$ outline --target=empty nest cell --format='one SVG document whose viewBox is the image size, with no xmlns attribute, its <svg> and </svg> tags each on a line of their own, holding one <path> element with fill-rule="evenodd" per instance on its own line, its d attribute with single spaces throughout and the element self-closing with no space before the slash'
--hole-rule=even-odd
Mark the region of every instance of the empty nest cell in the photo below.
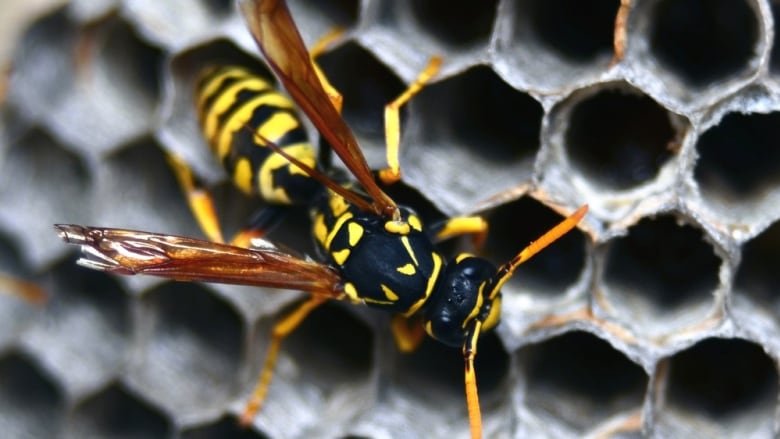
<svg viewBox="0 0 780 439">
<path fill-rule="evenodd" d="M 705 239 L 704 233 L 697 228 L 683 223 L 673 215 L 666 214 L 655 218 L 645 218 L 628 230 L 628 235 L 611 241 L 606 249 L 602 280 L 602 289 L 605 299 L 615 316 L 629 326 L 648 336 L 667 335 L 699 322 L 712 311 L 715 305 L 713 292 L 718 285 L 720 260 L 716 255 L 713 248 Z"/>
<path fill-rule="evenodd" d="M 449 1 L 445 0 L 424 0 L 409 2 L 409 6 L 422 32 L 431 34 L 439 41 L 456 50 L 477 45 L 483 45 L 488 42 L 496 16 L 497 0 L 492 0 L 476 3 L 466 0 Z"/>
<path fill-rule="evenodd" d="M 568 119 L 555 122 L 565 131 L 565 148 L 573 166 L 586 177 L 589 182 L 595 182 L 603 188 L 615 190 L 627 190 L 650 182 L 656 178 L 661 168 L 674 156 L 676 133 L 671 114 L 665 108 L 635 89 L 617 83 L 590 90 L 590 94 L 565 105 Z"/>
<path fill-rule="evenodd" d="M 66 409 L 64 396 L 56 381 L 42 372 L 34 360 L 22 354 L 13 352 L 6 352 L 0 359 L 0 421 L 3 425 L 3 434 L 9 437 L 55 437 L 61 432 L 62 424 L 65 420 Z"/>
<path fill-rule="evenodd" d="M 780 322 L 780 280 L 780 273 L 777 269 L 776 261 L 780 260 L 780 221 L 775 223 L 745 244 L 742 249 L 741 262 L 735 277 L 734 286 L 737 293 L 747 298 L 763 312 L 772 316 Z"/>
</svg>

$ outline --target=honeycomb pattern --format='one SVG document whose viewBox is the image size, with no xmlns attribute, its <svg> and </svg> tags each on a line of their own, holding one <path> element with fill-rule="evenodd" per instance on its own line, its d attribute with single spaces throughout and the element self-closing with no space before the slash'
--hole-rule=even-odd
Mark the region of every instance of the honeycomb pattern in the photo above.
<svg viewBox="0 0 780 439">
<path fill-rule="evenodd" d="M 613 65 L 612 35 L 619 0 L 503 0 L 487 1 L 291 0 L 291 9 L 308 44 L 336 25 L 347 28 L 347 37 L 320 58 L 320 65 L 346 98 L 345 114 L 374 168 L 383 164 L 382 106 L 396 96 L 434 53 L 447 60 L 440 75 L 402 111 L 402 182 L 391 190 L 396 200 L 416 207 L 427 221 L 460 213 L 481 212 L 492 224 L 484 255 L 500 264 L 582 202 L 592 207 L 581 227 L 520 268 L 505 289 L 502 325 L 481 340 L 477 366 L 486 437 L 777 437 L 779 429 L 780 289 L 780 160 L 776 146 L 780 124 L 780 46 L 774 24 L 780 16 L 780 2 L 772 0 L 634 0 L 629 16 L 626 58 Z M 178 284 L 150 278 L 114 277 L 76 267 L 74 253 L 55 238 L 52 223 L 81 223 L 200 236 L 162 155 L 165 150 L 181 153 L 214 191 L 226 230 L 237 230 L 261 204 L 234 191 L 200 137 L 192 110 L 193 75 L 205 63 L 231 61 L 267 72 L 232 2 L 221 0 L 182 1 L 107 0 L 72 2 L 39 16 L 17 43 L 0 125 L 0 271 L 40 283 L 52 296 L 43 308 L 0 295 L 0 421 L 4 437 L 362 438 L 467 437 L 461 353 L 429 340 L 410 356 L 396 352 L 384 314 L 339 303 L 324 305 L 285 343 L 267 403 L 251 429 L 239 429 L 235 422 L 261 364 L 273 322 L 302 297 L 298 294 L 219 285 Z M 273 231 L 270 238 L 306 253 L 313 251 L 303 211 Z M 467 242 L 444 245 L 447 253 Z"/>
</svg>

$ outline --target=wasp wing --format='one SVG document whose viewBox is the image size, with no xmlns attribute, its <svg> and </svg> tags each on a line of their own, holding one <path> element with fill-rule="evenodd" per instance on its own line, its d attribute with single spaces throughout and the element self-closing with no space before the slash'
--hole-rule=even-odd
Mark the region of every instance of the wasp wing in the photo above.
<svg viewBox="0 0 780 439">
<path fill-rule="evenodd" d="M 75 225 L 54 225 L 61 239 L 68 243 L 81 246 L 83 255 L 77 263 L 88 268 L 125 275 L 144 274 L 184 281 L 199 281 L 300 290 L 337 299 L 343 298 L 343 282 L 337 271 L 328 265 L 302 259 L 283 252 L 270 245 L 249 249 L 192 238 L 121 229 L 87 227 Z"/>
<path fill-rule="evenodd" d="M 275 72 L 297 105 L 302 109 L 373 200 L 376 214 L 391 215 L 398 211 L 394 202 L 378 185 L 354 136 L 331 102 L 320 81 L 305 45 L 295 25 L 285 2 L 280 0 L 242 0 L 241 4 L 242 10 L 253 36 L 269 65 Z"/>
</svg>

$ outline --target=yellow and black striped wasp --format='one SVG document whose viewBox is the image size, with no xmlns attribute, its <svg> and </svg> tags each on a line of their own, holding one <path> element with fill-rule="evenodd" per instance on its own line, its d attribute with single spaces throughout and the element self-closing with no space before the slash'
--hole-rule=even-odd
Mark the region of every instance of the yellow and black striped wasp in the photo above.
<svg viewBox="0 0 780 439">
<path fill-rule="evenodd" d="M 56 226 L 62 240 L 82 246 L 81 266 L 121 274 L 146 274 L 186 281 L 205 281 L 300 290 L 310 293 L 310 297 L 274 326 L 271 344 L 255 390 L 242 415 L 243 424 L 251 423 L 266 396 L 281 342 L 319 305 L 330 299 L 377 307 L 395 315 L 391 327 L 400 350 L 412 351 L 426 334 L 450 346 L 463 348 L 466 396 L 472 438 L 481 437 L 481 418 L 474 367 L 478 338 L 483 331 L 493 328 L 500 320 L 501 287 L 519 265 L 576 226 L 588 210 L 585 205 L 500 267 L 471 254 L 462 254 L 447 263 L 433 243 L 453 236 L 468 234 L 484 237 L 487 225 L 480 217 L 458 217 L 426 227 L 412 209 L 397 205 L 379 186 L 354 137 L 340 115 L 341 98 L 312 60 L 326 43 L 308 52 L 283 0 L 241 0 L 241 7 L 250 29 L 266 61 L 297 105 L 309 118 L 357 181 L 346 181 L 321 168 L 295 114 L 293 102 L 271 88 L 270 83 L 238 67 L 214 67 L 205 72 L 198 86 L 196 104 L 205 137 L 239 188 L 278 204 L 304 204 L 311 208 L 313 236 L 325 261 L 319 262 L 290 255 L 260 238 L 268 224 L 265 220 L 250 225 L 226 245 L 209 195 L 197 185 L 186 163 L 172 156 L 173 169 L 188 196 L 190 206 L 209 240 L 127 230 L 64 225 Z M 436 72 L 441 60 L 434 58 L 409 88 L 385 108 L 388 167 L 377 174 L 386 184 L 399 180 L 398 150 L 400 137 L 399 110 Z M 421 316 L 422 326 L 409 325 L 407 319 Z"/>
</svg>

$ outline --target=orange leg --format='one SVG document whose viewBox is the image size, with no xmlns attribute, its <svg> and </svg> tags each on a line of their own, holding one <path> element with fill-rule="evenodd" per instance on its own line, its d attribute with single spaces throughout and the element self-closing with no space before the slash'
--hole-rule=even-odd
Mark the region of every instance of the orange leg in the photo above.
<svg viewBox="0 0 780 439">
<path fill-rule="evenodd" d="M 468 414 L 470 426 L 471 439 L 480 439 L 482 436 L 481 412 L 478 395 L 475 370 L 474 369 L 474 361 L 477 351 L 477 341 L 481 331 L 482 321 L 476 320 L 474 329 L 470 333 L 463 347 L 463 351 L 465 367 L 465 388 Z"/>
<path fill-rule="evenodd" d="M 396 345 L 401 352 L 406 353 L 410 353 L 417 349 L 425 336 L 425 332 L 422 325 L 422 321 L 418 318 L 409 318 L 401 314 L 393 315 L 391 323 L 391 329 Z"/>
<path fill-rule="evenodd" d="M 631 6 L 632 0 L 621 0 L 619 8 L 616 17 L 614 27 L 614 37 L 613 41 L 614 51 L 614 56 L 611 65 L 615 65 L 624 58 L 627 34 L 627 20 Z"/>
<path fill-rule="evenodd" d="M 433 57 L 411 85 L 399 96 L 393 101 L 385 106 L 384 115 L 385 125 L 386 149 L 388 168 L 379 171 L 379 178 L 386 184 L 391 184 L 397 182 L 401 177 L 399 157 L 400 133 L 400 108 L 406 103 L 415 95 L 421 91 L 425 86 L 439 71 L 442 61 L 441 57 Z"/>
<path fill-rule="evenodd" d="M 299 326 L 312 311 L 328 299 L 321 296 L 314 296 L 302 303 L 282 320 L 275 324 L 272 331 L 272 339 L 268 349 L 267 355 L 254 390 L 241 415 L 240 420 L 241 425 L 248 426 L 260 410 L 266 398 L 282 341 Z"/>
<path fill-rule="evenodd" d="M 35 304 L 41 304 L 45 301 L 47 296 L 45 291 L 38 285 L 9 275 L 1 274 L 0 272 L 0 292 L 12 294 L 29 302 Z"/>
</svg>

